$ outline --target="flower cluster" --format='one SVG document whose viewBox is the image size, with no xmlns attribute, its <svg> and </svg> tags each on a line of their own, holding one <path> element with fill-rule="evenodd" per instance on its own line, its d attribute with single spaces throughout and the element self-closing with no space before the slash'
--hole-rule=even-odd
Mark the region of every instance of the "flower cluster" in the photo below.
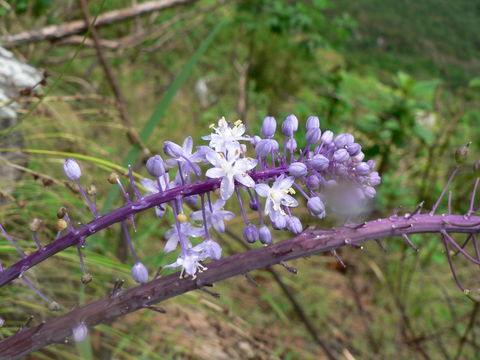
<svg viewBox="0 0 480 360">
<path fill-rule="evenodd" d="M 375 186 L 381 182 L 378 173 L 373 171 L 375 164 L 373 160 L 366 161 L 359 145 L 351 134 L 345 133 L 336 136 L 329 130 L 321 132 L 319 118 L 313 117 L 307 118 L 305 135 L 306 147 L 299 149 L 294 135 L 299 128 L 298 119 L 293 115 L 288 115 L 281 127 L 284 140 L 282 148 L 275 138 L 277 123 L 273 117 L 266 117 L 263 122 L 260 136 L 248 137 L 244 123 L 239 120 L 231 124 L 223 118 L 210 126 L 212 133 L 202 138 L 209 144 L 196 147 L 194 152 L 192 137 L 187 137 L 182 146 L 169 141 L 165 141 L 163 149 L 167 159 L 163 160 L 159 154 L 147 160 L 147 170 L 154 179 L 142 179 L 143 186 L 151 193 L 162 193 L 173 188 L 213 180 L 218 181 L 219 193 L 207 191 L 184 197 L 178 197 L 169 202 L 175 217 L 175 223 L 166 233 L 165 253 L 173 251 L 180 245 L 180 252 L 177 260 L 165 268 L 181 268 L 182 272 L 195 277 L 196 272 L 206 270 L 202 262 L 207 259 L 220 259 L 222 250 L 220 245 L 211 238 L 212 229 L 218 232 L 225 232 L 225 222 L 233 219 L 237 215 L 223 208 L 231 197 L 236 197 L 245 223 L 242 236 L 250 243 L 260 241 L 266 245 L 271 242 L 272 234 L 267 222 L 267 216 L 272 228 L 278 230 L 286 229 L 295 234 L 301 233 L 304 229 L 300 219 L 292 214 L 292 208 L 297 207 L 300 202 L 294 197 L 297 192 L 305 199 L 308 210 L 312 216 L 321 219 L 327 215 L 326 204 L 331 207 L 340 206 L 336 194 L 340 193 L 345 205 L 350 206 L 375 196 Z M 258 212 L 259 225 L 255 225 L 248 219 L 243 194 L 249 198 L 248 205 L 251 210 Z M 200 208 L 187 216 L 184 211 L 184 203 L 195 207 L 200 197 Z M 163 204 L 156 207 L 157 216 L 162 217 L 168 205 Z M 207 169 L 203 178 L 201 168 Z M 211 198 L 215 196 L 220 197 L 215 201 Z"/>
</svg>

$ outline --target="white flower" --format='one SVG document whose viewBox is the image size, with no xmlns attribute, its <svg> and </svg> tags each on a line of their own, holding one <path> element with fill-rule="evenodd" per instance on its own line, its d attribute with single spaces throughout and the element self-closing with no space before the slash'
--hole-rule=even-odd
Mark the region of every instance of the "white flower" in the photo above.
<svg viewBox="0 0 480 360">
<path fill-rule="evenodd" d="M 208 229 L 209 228 L 214 227 L 216 231 L 221 232 L 225 232 L 225 226 L 224 221 L 228 221 L 234 218 L 235 214 L 230 211 L 223 210 L 223 206 L 225 205 L 225 200 L 219 199 L 212 205 L 212 209 L 210 211 L 210 206 L 205 205 L 205 216 Z M 198 221 L 203 221 L 203 214 L 201 209 L 197 211 L 193 212 L 190 216 L 193 220 Z"/>
<path fill-rule="evenodd" d="M 207 160 L 216 167 L 207 169 L 206 176 L 210 178 L 222 178 L 220 189 L 222 199 L 227 200 L 233 193 L 235 180 L 247 187 L 252 187 L 256 184 L 254 181 L 246 172 L 252 169 L 257 165 L 257 160 L 250 158 L 238 158 L 238 154 L 229 155 L 228 158 L 222 153 L 211 152 L 206 154 Z"/>
<path fill-rule="evenodd" d="M 291 186 L 294 184 L 294 177 L 286 177 L 281 174 L 275 181 L 271 187 L 266 184 L 257 184 L 255 187 L 255 191 L 261 196 L 266 198 L 265 210 L 265 214 L 270 216 L 271 221 L 277 220 L 281 216 L 287 216 L 281 206 L 294 207 L 298 206 L 298 202 L 289 194 L 294 194 L 295 192 Z"/>
<path fill-rule="evenodd" d="M 184 253 L 183 251 L 174 263 L 164 266 L 164 268 L 173 268 L 182 267 L 180 277 L 182 277 L 184 272 L 194 277 L 199 267 L 201 271 L 206 268 L 199 263 L 199 262 L 206 259 L 208 257 L 202 249 L 190 248 L 192 249 L 187 249 Z"/>
<path fill-rule="evenodd" d="M 218 126 L 216 128 L 214 124 L 210 125 L 210 128 L 214 129 L 215 132 L 210 135 L 202 137 L 205 140 L 210 140 L 209 146 L 213 148 L 218 152 L 226 152 L 230 148 L 240 149 L 240 145 L 237 141 L 244 140 L 249 140 L 249 136 L 244 136 L 245 130 L 245 126 L 241 120 L 237 120 L 234 124 L 233 129 L 227 122 L 223 116 L 218 122 Z"/>
<path fill-rule="evenodd" d="M 198 227 L 192 226 L 189 222 L 180 223 L 180 231 L 182 238 L 188 241 L 188 237 L 192 237 L 197 238 L 205 235 L 204 229 Z M 165 235 L 167 242 L 164 248 L 164 252 L 167 253 L 175 250 L 180 240 L 179 233 L 175 223 L 171 229 L 166 232 Z"/>
</svg>

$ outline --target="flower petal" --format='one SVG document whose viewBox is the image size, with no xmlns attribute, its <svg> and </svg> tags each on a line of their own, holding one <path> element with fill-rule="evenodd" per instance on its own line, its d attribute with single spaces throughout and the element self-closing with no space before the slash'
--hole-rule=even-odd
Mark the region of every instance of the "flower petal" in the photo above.
<svg viewBox="0 0 480 360">
<path fill-rule="evenodd" d="M 183 145 L 183 149 L 184 155 L 188 156 L 189 155 L 192 153 L 193 145 L 193 140 L 191 136 L 189 136 L 184 140 Z"/>
<path fill-rule="evenodd" d="M 223 200 L 227 200 L 232 196 L 234 189 L 234 182 L 233 177 L 228 176 L 224 176 L 222 180 L 220 188 L 221 197 Z"/>
<path fill-rule="evenodd" d="M 216 168 L 211 168 L 207 170 L 206 175 L 207 177 L 212 178 L 218 178 L 223 177 L 226 175 L 224 170 L 220 168 L 214 167 Z"/>
<path fill-rule="evenodd" d="M 247 187 L 253 187 L 255 186 L 255 182 L 254 181 L 250 176 L 245 173 L 241 174 L 239 174 L 234 176 L 237 181 L 243 185 Z"/>
<path fill-rule="evenodd" d="M 266 184 L 258 184 L 256 185 L 255 186 L 255 190 L 259 196 L 266 197 L 268 196 L 270 191 L 270 187 Z"/>
</svg>

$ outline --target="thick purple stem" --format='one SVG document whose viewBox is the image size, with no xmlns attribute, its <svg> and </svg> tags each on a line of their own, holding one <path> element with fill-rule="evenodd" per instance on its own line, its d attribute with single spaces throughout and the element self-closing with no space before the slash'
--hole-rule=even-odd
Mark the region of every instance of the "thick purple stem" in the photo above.
<svg viewBox="0 0 480 360">
<path fill-rule="evenodd" d="M 257 269 L 266 267 L 286 261 L 323 252 L 332 251 L 346 244 L 344 239 L 349 239 L 349 244 L 382 238 L 399 236 L 403 234 L 426 233 L 439 233 L 443 230 L 452 233 L 480 233 L 480 225 L 474 225 L 480 221 L 479 216 L 467 219 L 462 215 L 452 215 L 446 216 L 425 214 L 416 216 L 414 220 L 402 218 L 392 220 L 387 218 L 368 222 L 358 229 L 345 226 L 328 230 L 309 230 L 291 239 L 241 253 L 208 264 L 208 270 L 197 275 L 196 282 L 190 279 L 179 279 L 178 273 L 166 276 L 76 309 L 38 326 L 25 329 L 0 342 L 0 359 L 16 359 L 53 343 L 64 342 L 65 338 L 71 335 L 73 325 L 83 322 L 89 327 L 105 322 L 126 314 L 152 305 L 159 302 L 199 288 L 199 284 L 210 284 Z M 219 182 L 211 181 L 218 187 Z M 157 200 L 160 195 L 155 195 Z M 392 228 L 393 223 L 397 226 Z"/>
<path fill-rule="evenodd" d="M 151 195 L 125 205 L 97 218 L 80 228 L 69 233 L 48 245 L 41 250 L 25 257 L 0 273 L 0 288 L 17 278 L 22 273 L 41 262 L 59 252 L 69 247 L 77 244 L 81 239 L 94 234 L 101 230 L 126 219 L 130 216 L 152 207 L 174 200 L 179 196 L 188 196 L 210 192 L 218 188 L 220 184 L 221 179 L 215 179 L 193 184 L 188 184 L 176 187 L 163 192 Z M 256 181 L 278 176 L 286 172 L 286 168 L 282 168 L 268 169 L 249 174 Z"/>
</svg>

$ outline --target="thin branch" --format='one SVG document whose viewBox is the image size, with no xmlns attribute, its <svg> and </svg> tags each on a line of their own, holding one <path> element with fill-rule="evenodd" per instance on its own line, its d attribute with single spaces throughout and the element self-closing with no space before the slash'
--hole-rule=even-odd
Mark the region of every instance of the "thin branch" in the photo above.
<svg viewBox="0 0 480 360">
<path fill-rule="evenodd" d="M 98 58 L 107 78 L 109 84 L 116 99 L 116 106 L 123 124 L 127 130 L 127 136 L 130 142 L 140 147 L 143 151 L 145 155 L 149 155 L 150 152 L 143 143 L 138 134 L 133 127 L 128 114 L 126 102 L 112 68 L 103 50 L 100 39 L 89 12 L 88 5 L 86 0 L 80 0 L 81 8 L 87 27 L 91 26 L 90 36 L 92 37 Z"/>
<path fill-rule="evenodd" d="M 87 30 L 88 26 L 83 20 L 76 20 L 74 21 L 65 23 L 58 25 L 52 25 L 39 29 L 26 31 L 12 35 L 5 35 L 0 37 L 0 41 L 3 46 L 10 46 L 46 40 L 58 40 L 69 36 L 83 33 Z M 110 25 L 114 23 L 127 20 L 138 16 L 165 9 L 194 2 L 195 0 L 158 0 L 141 3 L 133 7 L 107 12 L 98 16 L 95 27 Z"/>
</svg>

